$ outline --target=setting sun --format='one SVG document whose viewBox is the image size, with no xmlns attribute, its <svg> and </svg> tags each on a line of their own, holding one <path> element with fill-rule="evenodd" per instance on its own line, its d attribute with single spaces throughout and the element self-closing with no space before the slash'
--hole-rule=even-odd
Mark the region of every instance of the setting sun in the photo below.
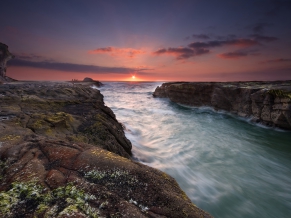
<svg viewBox="0 0 291 218">
<path fill-rule="evenodd" d="M 135 76 L 133 74 L 132 79 L 135 79 Z"/>
</svg>

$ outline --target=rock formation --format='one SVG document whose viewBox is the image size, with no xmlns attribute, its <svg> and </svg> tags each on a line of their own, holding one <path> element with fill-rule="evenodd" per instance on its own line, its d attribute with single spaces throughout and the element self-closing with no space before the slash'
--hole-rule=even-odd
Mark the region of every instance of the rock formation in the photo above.
<svg viewBox="0 0 291 218">
<path fill-rule="evenodd" d="M 86 78 L 83 79 L 83 81 L 81 81 L 74 79 L 71 81 L 73 84 L 77 84 L 90 85 L 94 86 L 99 87 L 103 86 L 103 83 L 99 82 L 101 81 L 94 80 L 91 78 L 86 77 Z"/>
<path fill-rule="evenodd" d="M 212 107 L 217 110 L 224 110 L 238 115 L 244 117 L 252 117 L 254 122 L 260 122 L 265 125 L 279 127 L 285 129 L 291 129 L 291 81 L 286 81 L 282 82 L 278 81 L 276 82 L 227 82 L 223 83 L 215 82 L 187 82 L 165 83 L 159 87 L 158 86 L 153 94 L 154 97 L 166 97 L 174 102 L 186 105 L 199 107 L 200 106 L 207 106 Z"/>
<path fill-rule="evenodd" d="M 9 52 L 8 47 L 8 46 L 0 42 L 0 81 L 5 81 L 7 80 L 6 75 L 6 74 L 7 66 L 6 68 L 7 61 L 15 57 Z"/>
<path fill-rule="evenodd" d="M 91 78 L 87 77 L 83 79 L 83 82 L 93 82 L 95 81 Z"/>
<path fill-rule="evenodd" d="M 211 217 L 210 215 L 195 206 L 181 189 L 173 178 L 160 171 L 131 160 L 131 142 L 125 137 L 122 125 L 117 121 L 112 110 L 104 105 L 103 97 L 97 89 L 90 88 L 90 84 L 55 83 L 49 82 L 19 82 L 0 85 L 0 217 L 63 217 L 150 217 L 154 218 L 171 217 Z"/>
<path fill-rule="evenodd" d="M 103 84 L 99 81 L 94 80 L 91 78 L 87 77 L 83 79 L 83 82 L 89 83 L 87 82 L 92 83 L 96 86 L 99 87 L 103 86 Z"/>
</svg>

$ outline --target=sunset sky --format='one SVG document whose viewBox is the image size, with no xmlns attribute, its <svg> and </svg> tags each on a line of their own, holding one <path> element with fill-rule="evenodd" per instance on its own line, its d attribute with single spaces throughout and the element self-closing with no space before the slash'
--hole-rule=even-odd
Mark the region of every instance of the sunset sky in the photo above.
<svg viewBox="0 0 291 218">
<path fill-rule="evenodd" d="M 1 2 L 0 25 L 0 42 L 7 44 L 11 53 L 15 55 L 15 59 L 8 62 L 7 76 L 22 80 L 61 80 L 82 79 L 87 76 L 100 81 L 136 80 L 157 81 L 223 81 L 246 80 L 278 80 L 291 79 L 291 0 L 144 0 L 35 0 L 8 0 Z"/>
</svg>

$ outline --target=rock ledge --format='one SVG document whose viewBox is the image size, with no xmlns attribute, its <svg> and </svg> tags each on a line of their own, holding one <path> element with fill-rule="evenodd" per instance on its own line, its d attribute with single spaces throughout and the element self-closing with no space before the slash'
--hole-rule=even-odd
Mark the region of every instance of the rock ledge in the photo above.
<svg viewBox="0 0 291 218">
<path fill-rule="evenodd" d="M 274 82 L 184 82 L 164 83 L 154 91 L 153 96 L 167 98 L 174 102 L 190 106 L 210 106 L 217 110 L 224 110 L 238 115 L 244 117 L 252 117 L 253 121 L 261 123 L 268 126 L 272 126 L 290 130 L 291 128 L 291 81 L 276 81 Z"/>
</svg>

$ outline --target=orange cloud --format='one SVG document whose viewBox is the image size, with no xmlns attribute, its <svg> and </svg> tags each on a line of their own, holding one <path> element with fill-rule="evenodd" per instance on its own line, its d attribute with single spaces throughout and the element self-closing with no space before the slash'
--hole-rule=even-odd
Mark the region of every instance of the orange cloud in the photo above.
<svg viewBox="0 0 291 218">
<path fill-rule="evenodd" d="M 147 52 L 140 49 L 127 48 L 123 48 L 109 47 L 105 47 L 103 48 L 98 48 L 94 50 L 91 50 L 87 53 L 92 54 L 108 54 L 112 56 L 125 56 L 130 58 L 134 58 L 138 55 L 144 54 Z"/>
</svg>

